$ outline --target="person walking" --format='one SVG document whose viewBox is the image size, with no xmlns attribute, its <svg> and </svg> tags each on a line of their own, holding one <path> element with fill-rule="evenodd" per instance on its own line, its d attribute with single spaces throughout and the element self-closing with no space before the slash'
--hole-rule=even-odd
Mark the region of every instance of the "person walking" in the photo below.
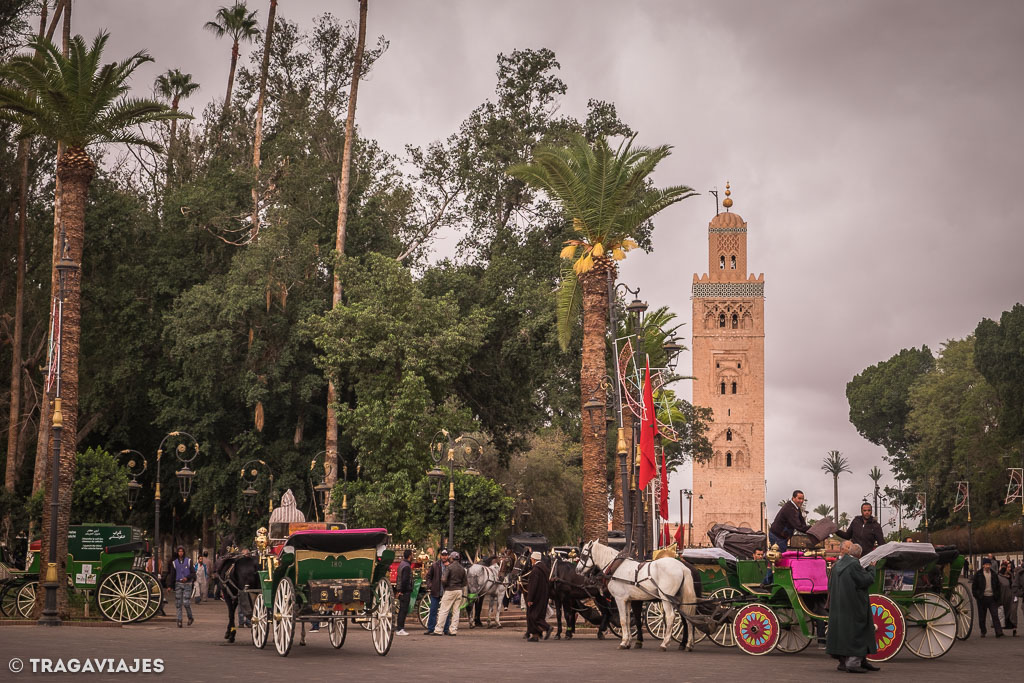
<svg viewBox="0 0 1024 683">
<path fill-rule="evenodd" d="M 191 596 L 196 574 L 195 566 L 191 559 L 186 556 L 184 546 L 178 545 L 176 555 L 171 562 L 167 574 L 167 582 L 173 586 L 176 605 L 177 627 L 182 628 L 183 606 L 188 618 L 187 625 L 191 626 L 194 621 L 191 606 Z"/>
<path fill-rule="evenodd" d="M 207 554 L 205 552 L 197 559 L 196 566 L 196 574 L 194 588 L 192 598 L 196 604 L 200 604 L 207 593 L 209 576 L 206 561 Z"/>
<path fill-rule="evenodd" d="M 852 673 L 861 673 L 880 670 L 867 660 L 865 656 L 876 653 L 875 629 L 872 617 L 868 590 L 874 582 L 874 572 L 861 566 L 859 558 L 863 555 L 860 546 L 845 540 L 841 545 L 839 559 L 833 567 L 829 583 L 830 592 L 829 623 L 826 646 L 826 652 L 840 661 L 836 670 Z"/>
<path fill-rule="evenodd" d="M 851 522 L 847 530 L 838 530 L 835 535 L 861 546 L 863 554 L 870 552 L 878 546 L 885 544 L 885 537 L 881 526 L 873 516 L 871 504 L 864 502 L 861 507 L 861 514 Z"/>
<path fill-rule="evenodd" d="M 546 623 L 546 614 L 548 605 L 549 579 L 550 568 L 543 562 L 541 553 L 536 551 L 531 554 L 533 565 L 530 571 L 525 599 L 527 610 L 527 642 L 537 642 L 542 634 L 547 638 L 552 628 Z"/>
<path fill-rule="evenodd" d="M 1000 599 L 1003 616 L 1002 626 L 1004 630 L 1010 630 L 1013 636 L 1017 636 L 1017 617 L 1016 613 L 1017 605 L 1017 599 L 1013 592 L 1012 585 L 1013 576 L 1009 560 L 1002 560 L 998 574 L 1001 597 Z"/>
<path fill-rule="evenodd" d="M 1001 586 L 998 576 L 992 569 L 992 561 L 990 557 L 984 557 L 981 562 L 981 570 L 975 573 L 972 583 L 972 592 L 978 604 L 980 623 L 981 637 L 985 638 L 987 633 L 986 624 L 986 617 L 990 614 L 993 623 L 997 638 L 1003 637 L 1003 631 L 999 621 L 997 607 L 1000 603 L 1001 595 Z"/>
<path fill-rule="evenodd" d="M 412 552 L 409 548 L 403 551 L 403 558 L 398 568 L 397 575 L 396 590 L 399 606 L 397 623 L 398 629 L 394 635 L 404 636 L 409 635 L 405 629 L 405 624 L 409 609 L 409 605 L 413 586 L 411 559 Z"/>
<path fill-rule="evenodd" d="M 443 588 L 441 583 L 445 565 L 448 561 L 449 553 L 448 549 L 442 549 L 437 560 L 430 566 L 424 582 L 427 586 L 430 603 L 428 619 L 425 635 L 432 635 L 436 625 Z M 450 619 L 444 623 L 444 635 L 449 633 Z"/>
<path fill-rule="evenodd" d="M 458 552 L 452 551 L 449 556 L 448 561 L 442 575 L 442 585 L 444 589 L 441 599 L 438 621 L 433 632 L 434 635 L 442 635 L 437 628 L 443 623 L 448 623 L 450 617 L 450 624 L 445 635 L 456 636 L 460 617 L 460 605 L 463 595 L 463 591 L 467 585 L 467 572 L 461 564 Z"/>
</svg>

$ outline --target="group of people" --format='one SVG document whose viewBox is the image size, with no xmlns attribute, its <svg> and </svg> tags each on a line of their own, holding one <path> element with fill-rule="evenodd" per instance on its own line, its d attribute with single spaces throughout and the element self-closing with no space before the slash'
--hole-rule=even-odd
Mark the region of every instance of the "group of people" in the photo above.
<svg viewBox="0 0 1024 683">
<path fill-rule="evenodd" d="M 442 549 L 439 556 L 439 560 L 431 565 L 425 578 L 430 602 L 430 608 L 425 635 L 436 636 L 457 636 L 463 591 L 467 586 L 467 573 L 460 561 L 459 552 Z M 398 635 L 407 635 L 404 628 L 404 617 L 399 623 Z M 407 550 L 404 562 L 408 562 L 411 552 Z M 411 577 L 408 584 L 411 592 Z"/>
<path fill-rule="evenodd" d="M 1016 568 L 1007 558 L 999 564 L 991 553 L 981 560 L 981 569 L 975 573 L 972 582 L 972 593 L 978 605 L 979 624 L 982 638 L 987 636 L 987 622 L 990 616 L 996 638 L 1002 637 L 1005 630 L 1010 630 L 1013 636 L 1017 636 L 1017 610 L 1024 596 L 1024 565 Z"/>
</svg>

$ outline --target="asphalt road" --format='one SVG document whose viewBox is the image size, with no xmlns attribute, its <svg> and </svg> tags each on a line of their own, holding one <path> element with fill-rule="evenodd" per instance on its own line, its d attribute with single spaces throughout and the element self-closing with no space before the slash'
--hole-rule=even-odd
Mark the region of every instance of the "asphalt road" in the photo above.
<svg viewBox="0 0 1024 683">
<path fill-rule="evenodd" d="M 369 633 L 352 627 L 342 650 L 333 650 L 325 632 L 307 636 L 307 647 L 295 647 L 287 658 L 278 657 L 271 641 L 263 651 L 252 647 L 248 630 L 241 630 L 234 645 L 223 640 L 227 614 L 222 603 L 214 602 L 195 606 L 196 624 L 179 630 L 172 619 L 125 627 L 93 628 L 66 626 L 55 629 L 27 626 L 0 625 L 0 680 L 128 680 L 144 677 L 168 681 L 311 681 L 335 679 L 425 681 L 622 681 L 627 679 L 689 681 L 846 680 L 849 675 L 835 672 L 835 662 L 813 645 L 799 654 L 752 657 L 733 648 L 726 650 L 706 641 L 697 645 L 694 652 L 660 651 L 649 638 L 643 650 L 619 651 L 615 639 L 598 641 L 591 629 L 571 641 L 524 642 L 519 626 L 499 630 L 461 629 L 455 638 L 426 637 L 418 627 L 407 637 L 397 637 L 389 655 L 381 658 L 373 649 Z M 862 674 L 861 678 L 909 681 L 968 680 L 1013 681 L 1024 671 L 1024 636 L 979 639 L 976 628 L 970 640 L 957 643 L 943 658 L 922 661 L 904 650 L 877 674 Z M 162 659 L 163 673 L 147 675 L 33 674 L 32 658 L 64 659 L 110 658 L 131 664 L 135 658 Z M 9 667 L 13 658 L 21 659 L 25 669 L 14 674 Z"/>
</svg>

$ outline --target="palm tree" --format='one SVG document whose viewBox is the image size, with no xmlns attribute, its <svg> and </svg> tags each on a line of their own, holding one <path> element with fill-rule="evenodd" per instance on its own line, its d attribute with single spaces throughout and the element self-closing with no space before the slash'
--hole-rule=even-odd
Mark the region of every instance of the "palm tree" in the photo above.
<svg viewBox="0 0 1024 683">
<path fill-rule="evenodd" d="M 236 2 L 232 7 L 220 7 L 214 21 L 208 21 L 203 27 L 213 32 L 216 37 L 220 38 L 226 35 L 231 37 L 232 43 L 230 68 L 224 107 L 225 112 L 229 109 L 239 51 L 240 41 L 250 42 L 260 33 L 255 10 L 250 12 L 244 2 Z"/>
<path fill-rule="evenodd" d="M 873 482 L 873 511 L 877 518 L 879 514 L 879 482 L 883 475 L 882 471 L 877 466 L 873 466 L 869 472 L 869 476 Z"/>
<path fill-rule="evenodd" d="M 813 511 L 817 514 L 821 516 L 822 519 L 829 517 L 832 514 L 833 508 L 832 506 L 823 503 L 818 505 Z"/>
<path fill-rule="evenodd" d="M 696 194 L 690 187 L 680 186 L 656 189 L 648 181 L 656 166 L 671 153 L 669 145 L 655 148 L 634 147 L 632 137 L 613 150 L 603 136 L 592 146 L 579 134 L 571 136 L 567 147 L 543 145 L 534 150 L 532 162 L 512 166 L 507 173 L 536 188 L 541 189 L 561 205 L 571 221 L 577 237 L 567 241 L 560 255 L 569 265 L 563 268 L 558 301 L 558 334 L 563 349 L 567 348 L 573 326 L 582 307 L 583 341 L 581 375 L 581 405 L 599 392 L 606 373 L 606 343 L 609 283 L 615 279 L 617 261 L 625 258 L 626 252 L 637 246 L 634 238 L 642 225 L 664 208 Z M 597 430 L 583 430 L 583 533 L 585 539 L 607 539 L 606 432 L 602 421 Z"/>
<path fill-rule="evenodd" d="M 199 88 L 199 84 L 192 81 L 192 75 L 183 73 L 178 69 L 169 70 L 157 78 L 155 84 L 156 90 L 159 95 L 171 101 L 171 111 L 177 112 L 180 100 L 188 97 Z M 170 139 L 167 152 L 169 169 L 171 167 L 178 119 L 174 117 L 171 121 Z"/>
<path fill-rule="evenodd" d="M 828 452 L 823 462 L 821 469 L 829 473 L 833 476 L 834 484 L 834 517 L 837 527 L 839 522 L 838 513 L 838 476 L 843 472 L 850 472 L 847 459 L 841 455 L 839 451 L 834 450 Z"/>
<path fill-rule="evenodd" d="M 100 60 L 109 35 L 101 32 L 89 47 L 80 35 L 71 39 L 67 57 L 45 37 L 34 37 L 29 44 L 40 54 L 38 58 L 26 55 L 15 56 L 0 68 L 0 86 L 0 119 L 17 124 L 20 139 L 38 135 L 61 142 L 65 152 L 57 159 L 57 176 L 61 182 L 61 221 L 66 255 L 79 265 L 83 254 L 86 201 L 95 166 L 86 150 L 87 146 L 97 143 L 117 143 L 136 144 L 159 150 L 159 146 L 132 130 L 137 125 L 177 118 L 191 118 L 152 100 L 129 98 L 127 82 L 136 68 L 152 59 L 143 51 L 125 60 L 100 66 Z M 57 557 L 65 557 L 75 466 L 78 393 L 78 368 L 81 304 L 80 268 L 68 276 L 63 307 L 62 363 L 60 368 L 64 418 L 62 436 L 57 525 Z M 59 563 L 58 587 L 61 611 L 66 611 L 65 568 Z M 44 548 L 48 541 L 49 525 L 44 523 Z"/>
</svg>

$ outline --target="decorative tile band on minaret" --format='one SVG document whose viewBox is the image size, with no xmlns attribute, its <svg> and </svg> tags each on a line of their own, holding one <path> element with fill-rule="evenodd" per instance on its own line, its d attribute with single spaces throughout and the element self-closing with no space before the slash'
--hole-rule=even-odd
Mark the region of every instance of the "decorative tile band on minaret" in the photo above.
<svg viewBox="0 0 1024 683">
<path fill-rule="evenodd" d="M 714 454 L 711 461 L 693 466 L 693 543 L 708 545 L 707 532 L 716 522 L 762 530 L 764 489 L 764 275 L 747 274 L 747 223 L 732 208 L 731 185 L 727 182 L 723 206 L 725 210 L 710 221 L 708 229 L 708 273 L 694 276 L 692 288 L 693 320 L 693 404 L 713 408 L 713 418 L 708 435 Z"/>
</svg>

